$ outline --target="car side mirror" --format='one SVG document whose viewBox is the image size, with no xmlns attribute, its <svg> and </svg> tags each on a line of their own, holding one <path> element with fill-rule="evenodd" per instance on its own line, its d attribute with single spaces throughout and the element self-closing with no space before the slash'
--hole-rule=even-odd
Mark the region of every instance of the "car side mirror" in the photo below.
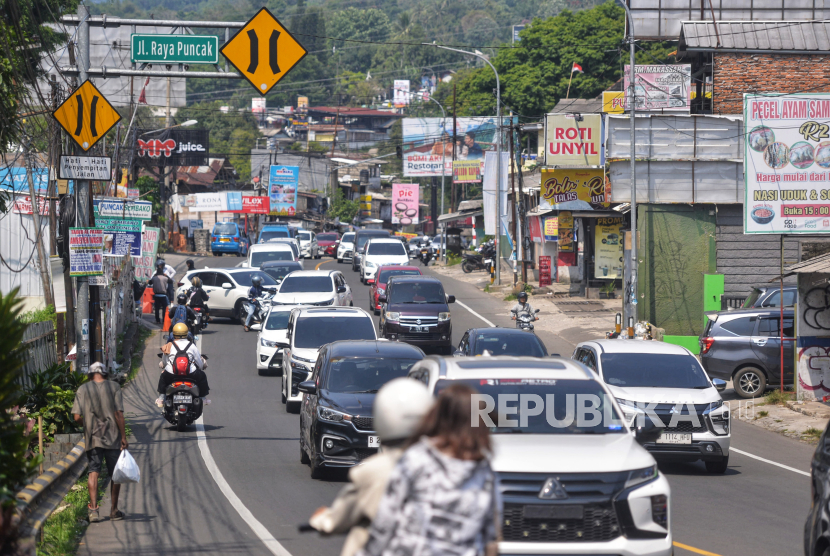
<svg viewBox="0 0 830 556">
<path fill-rule="evenodd" d="M 222 288 L 228 290 L 233 289 L 233 285 L 231 283 L 227 282 L 226 282 L 222 284 Z"/>
<path fill-rule="evenodd" d="M 539 313 L 540 311 L 540 309 L 537 309 L 533 312 L 535 313 Z"/>
<path fill-rule="evenodd" d="M 287 343 L 275 343 L 276 347 L 280 349 L 287 349 L 291 346 Z"/>
<path fill-rule="evenodd" d="M 379 294 L 378 297 L 378 301 L 381 303 L 386 303 L 387 301 L 387 296 L 384 294 Z"/>
<path fill-rule="evenodd" d="M 261 323 L 256 323 L 251 325 L 250 329 L 256 331 L 260 331 L 262 330 L 262 326 Z"/>
<path fill-rule="evenodd" d="M 655 443 L 662 433 L 663 427 L 656 426 L 651 419 L 645 416 L 643 426 L 635 426 L 634 432 L 634 435 L 637 442 L 642 445 L 648 443 Z M 637 418 L 635 418 L 635 425 L 636 423 Z"/>
<path fill-rule="evenodd" d="M 337 293 L 346 293 L 347 289 L 346 286 L 340 285 L 342 286 L 338 286 L 337 291 Z"/>
<path fill-rule="evenodd" d="M 307 394 L 313 395 L 317 393 L 317 387 L 315 381 L 305 381 L 298 384 L 298 390 Z"/>
<path fill-rule="evenodd" d="M 450 304 L 455 303 L 456 299 L 454 295 L 450 295 L 448 296 L 447 297 L 447 303 Z"/>
<path fill-rule="evenodd" d="M 727 384 L 724 380 L 716 378 L 712 380 L 712 383 L 717 390 L 717 391 L 721 391 L 725 390 Z"/>
</svg>

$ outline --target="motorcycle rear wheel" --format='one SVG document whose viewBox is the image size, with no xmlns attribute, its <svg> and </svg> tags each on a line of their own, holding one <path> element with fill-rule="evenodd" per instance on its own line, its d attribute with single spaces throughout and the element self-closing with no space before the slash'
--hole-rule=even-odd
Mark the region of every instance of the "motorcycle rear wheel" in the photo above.
<svg viewBox="0 0 830 556">
<path fill-rule="evenodd" d="M 462 269 L 464 273 L 470 273 L 474 271 L 475 270 L 475 266 L 471 263 L 470 263 L 466 261 L 462 263 Z"/>
<path fill-rule="evenodd" d="M 185 432 L 187 427 L 187 423 L 186 420 L 181 419 L 177 419 L 176 426 L 178 432 Z"/>
</svg>

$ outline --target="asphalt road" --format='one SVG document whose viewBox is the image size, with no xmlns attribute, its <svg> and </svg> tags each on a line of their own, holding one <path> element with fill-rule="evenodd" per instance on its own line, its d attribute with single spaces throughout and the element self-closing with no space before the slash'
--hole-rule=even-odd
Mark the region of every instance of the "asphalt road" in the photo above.
<svg viewBox="0 0 830 556">
<path fill-rule="evenodd" d="M 197 442 L 197 432 L 175 433 L 152 405 L 157 368 L 150 368 L 125 397 L 136 440 L 131 448 L 144 473 L 144 485 L 127 487 L 123 508 L 129 517 L 123 522 L 90 527 L 80 551 L 85 554 L 186 554 L 282 554 L 280 546 L 293 556 L 338 555 L 342 539 L 297 533 L 295 525 L 305 522 L 315 509 L 330 502 L 342 486 L 342 475 L 323 481 L 310 480 L 308 466 L 299 463 L 299 416 L 286 413 L 280 401 L 280 377 L 258 375 L 255 364 L 255 335 L 224 319 L 216 319 L 202 337 L 202 351 L 210 356 L 211 403 L 203 419 L 207 446 L 218 471 L 226 482 L 221 489 L 206 465 Z M 790 555 L 802 553 L 802 531 L 810 500 L 809 476 L 733 451 L 728 472 L 721 476 L 706 475 L 702 464 L 660 465 L 672 487 L 673 532 L 677 555 L 701 554 L 729 556 Z M 807 473 L 813 448 L 769 431 L 733 420 L 733 448 Z M 447 292 L 461 301 L 452 307 L 454 341 L 458 341 L 466 329 L 494 324 L 512 326 L 509 316 L 492 312 L 491 298 L 468 284 L 442 277 Z M 341 269 L 352 287 L 355 306 L 368 308 L 368 290 L 348 266 L 326 259 L 306 262 L 306 268 Z M 554 334 L 540 334 L 549 351 L 568 356 L 575 346 Z M 224 257 L 198 260 L 197 267 L 234 267 L 243 259 Z M 251 513 L 246 523 L 230 502 L 233 497 Z M 250 528 L 251 518 L 260 524 L 259 534 L 271 542 L 271 552 Z"/>
</svg>

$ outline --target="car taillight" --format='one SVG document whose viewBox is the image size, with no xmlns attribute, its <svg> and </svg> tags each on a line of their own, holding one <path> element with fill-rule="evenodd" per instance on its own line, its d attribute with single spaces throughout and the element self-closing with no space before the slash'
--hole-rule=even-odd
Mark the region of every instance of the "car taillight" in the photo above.
<svg viewBox="0 0 830 556">
<path fill-rule="evenodd" d="M 716 338 L 711 337 L 707 337 L 700 340 L 701 352 L 702 354 L 706 354 L 711 348 Z"/>
<path fill-rule="evenodd" d="M 184 283 L 180 281 L 178 283 L 177 281 L 177 286 L 180 287 L 184 285 Z"/>
<path fill-rule="evenodd" d="M 231 239 L 235 242 L 239 241 L 239 238 L 238 237 L 234 237 Z"/>
<path fill-rule="evenodd" d="M 218 237 L 217 236 L 213 236 L 212 239 L 213 242 L 217 242 L 218 241 Z"/>
</svg>

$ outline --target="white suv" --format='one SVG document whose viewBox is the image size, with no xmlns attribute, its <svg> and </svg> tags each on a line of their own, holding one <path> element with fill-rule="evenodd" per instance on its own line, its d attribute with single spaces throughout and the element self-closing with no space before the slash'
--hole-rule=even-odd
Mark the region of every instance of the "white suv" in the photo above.
<svg viewBox="0 0 830 556">
<path fill-rule="evenodd" d="M 204 268 L 187 272 L 178 283 L 177 294 L 188 291 L 192 286 L 191 280 L 196 277 L 200 278 L 203 289 L 209 296 L 207 304 L 210 310 L 211 317 L 229 317 L 233 319 L 241 319 L 244 314 L 242 308 L 252 284 L 252 277 L 259 276 L 262 280 L 263 287 L 276 289 L 277 283 L 271 276 L 264 272 L 256 269 L 242 268 L 222 268 L 218 269 Z"/>
<path fill-rule="evenodd" d="M 291 311 L 287 327 L 287 338 L 284 343 L 278 342 L 275 347 L 282 350 L 282 402 L 286 404 L 286 411 L 294 413 L 298 412 L 302 394 L 297 388 L 300 383 L 308 380 L 316 363 L 319 348 L 326 344 L 340 340 L 377 340 L 373 318 L 364 310 L 356 307 L 323 307 L 318 308 L 296 308 Z"/>
<path fill-rule="evenodd" d="M 407 376 L 424 382 L 435 394 L 457 381 L 474 387 L 482 397 L 472 405 L 490 429 L 494 456 L 491 465 L 497 476 L 500 493 L 502 538 L 498 554 L 669 556 L 672 552 L 670 488 L 653 457 L 639 444 L 653 440 L 660 432 L 649 422 L 633 432 L 624 425 L 622 411 L 607 388 L 589 369 L 564 358 L 497 357 L 454 359 L 430 356 L 412 366 Z"/>
<path fill-rule="evenodd" d="M 355 232 L 348 232 L 343 234 L 337 248 L 336 257 L 338 263 L 342 263 L 346 260 L 351 263 L 352 254 L 354 247 L 354 240 Z"/>
<path fill-rule="evenodd" d="M 279 285 L 279 290 L 271 301 L 273 305 L 303 305 L 326 306 L 353 306 L 353 296 L 350 287 L 340 271 L 332 270 L 320 270 L 310 271 L 304 270 L 302 271 L 294 271 L 287 275 Z"/>
<path fill-rule="evenodd" d="M 365 253 L 360 260 L 360 279 L 363 284 L 373 284 L 376 273 L 381 265 L 408 265 L 410 261 L 408 251 L 401 239 L 397 238 L 373 238 L 368 241 L 365 249 Z"/>
<path fill-rule="evenodd" d="M 315 233 L 310 231 L 302 230 L 297 231 L 297 238 L 299 241 L 301 249 L 301 254 L 303 258 L 309 258 L 318 259 L 321 257 Z"/>
<path fill-rule="evenodd" d="M 287 326 L 291 311 L 299 306 L 271 306 L 264 318 L 261 326 L 257 335 L 257 348 L 256 353 L 258 374 L 263 375 L 275 369 L 279 375 L 282 370 L 282 350 L 277 344 L 287 344 Z"/>
<path fill-rule="evenodd" d="M 709 473 L 723 473 L 727 470 L 731 435 L 731 424 L 729 406 L 724 404 L 719 392 L 726 388 L 726 382 L 719 379 L 710 380 L 696 357 L 686 348 L 662 342 L 614 339 L 610 340 L 604 339 L 580 343 L 571 357 L 592 369 L 607 386 L 621 406 L 629 421 L 644 412 L 651 419 L 658 418 L 665 427 L 660 438 L 645 446 L 658 460 L 689 461 L 703 460 Z"/>
</svg>

